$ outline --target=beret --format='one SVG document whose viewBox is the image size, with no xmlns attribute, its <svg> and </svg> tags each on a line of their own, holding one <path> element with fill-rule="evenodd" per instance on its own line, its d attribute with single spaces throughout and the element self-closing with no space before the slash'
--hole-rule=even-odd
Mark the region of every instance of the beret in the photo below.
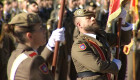
<svg viewBox="0 0 140 80">
<path fill-rule="evenodd" d="M 18 26 L 29 26 L 34 25 L 38 23 L 42 23 L 42 22 L 40 18 L 37 14 L 33 13 L 27 13 L 23 12 L 23 13 L 18 14 L 12 18 L 10 22 L 7 24 L 14 24 Z"/>
<path fill-rule="evenodd" d="M 95 13 L 87 10 L 85 9 L 77 9 L 74 13 L 74 17 L 78 17 L 91 16 L 95 16 Z"/>
</svg>

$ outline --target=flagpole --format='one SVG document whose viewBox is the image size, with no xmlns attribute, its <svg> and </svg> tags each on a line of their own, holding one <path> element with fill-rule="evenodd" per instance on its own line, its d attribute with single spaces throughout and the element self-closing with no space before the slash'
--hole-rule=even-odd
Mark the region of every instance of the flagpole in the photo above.
<svg viewBox="0 0 140 80">
<path fill-rule="evenodd" d="M 137 26 L 135 26 L 135 19 L 134 21 L 135 17 L 136 16 L 133 16 L 133 43 L 134 41 L 133 46 L 133 56 L 132 54 L 133 58 L 133 80 L 136 80 L 136 73 L 135 69 L 136 71 L 135 66 L 136 68 L 135 62 L 136 64 L 135 59 L 136 49 L 136 45 L 137 37 L 136 39 Z M 132 11 L 132 15 L 136 15 L 135 14 L 135 13 L 136 12 Z"/>
<path fill-rule="evenodd" d="M 122 23 L 122 18 L 119 18 L 119 21 L 117 29 L 117 41 L 116 54 L 116 58 L 119 59 L 120 46 L 120 40 L 121 28 L 121 23 L 122 25 L 121 21 Z M 117 73 L 114 77 L 114 80 L 118 80 L 118 75 Z"/>
<path fill-rule="evenodd" d="M 59 43 L 61 42 L 57 41 L 56 40 L 55 47 L 53 57 L 52 68 L 52 72 L 54 75 L 55 76 L 56 65 L 58 52 L 59 48 Z M 61 1 L 60 14 L 58 23 L 58 27 L 56 28 L 61 28 L 62 24 L 63 16 L 65 3 L 65 0 L 63 0 Z"/>
<path fill-rule="evenodd" d="M 122 18 L 119 18 L 119 21 L 117 31 L 117 38 L 118 36 L 117 41 L 116 54 L 116 58 L 119 59 L 119 55 L 120 47 L 120 38 L 121 30 L 121 26 Z"/>
<path fill-rule="evenodd" d="M 136 37 L 136 30 L 133 30 L 133 42 L 134 40 L 133 49 L 133 80 L 136 80 L 136 77 L 135 66 L 136 68 L 135 63 L 135 59 L 136 47 L 136 40 L 137 42 Z"/>
</svg>

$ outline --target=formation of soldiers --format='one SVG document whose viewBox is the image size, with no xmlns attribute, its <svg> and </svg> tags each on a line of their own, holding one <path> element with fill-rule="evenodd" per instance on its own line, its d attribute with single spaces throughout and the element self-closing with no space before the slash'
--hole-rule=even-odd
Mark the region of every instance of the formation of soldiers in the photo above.
<svg viewBox="0 0 140 80">
<path fill-rule="evenodd" d="M 86 62 L 87 59 L 84 60 L 81 55 L 77 55 L 77 56 L 81 56 L 82 60 L 77 57 L 75 57 L 76 53 L 82 54 L 82 56 L 84 52 L 89 50 L 88 47 L 87 43 L 82 42 L 80 37 L 77 37 L 83 32 L 78 30 L 79 28 L 75 21 L 76 20 L 72 18 L 75 17 L 79 17 L 77 12 L 76 11 L 80 9 L 84 9 L 94 13 L 95 18 L 98 24 L 102 30 L 105 30 L 109 11 L 109 0 L 66 0 L 65 2 L 65 6 L 63 18 L 62 25 L 65 29 L 65 41 L 61 43 L 60 44 L 58 57 L 57 66 L 54 79 L 57 80 L 77 80 L 77 73 L 84 71 L 89 71 L 88 67 L 87 69 L 86 67 L 92 65 L 91 62 Z M 41 55 L 53 31 L 57 28 L 59 19 L 60 11 L 62 0 L 2 0 L 4 1 L 0 1 L 0 80 L 8 80 L 7 73 L 7 67 L 8 61 L 11 55 L 12 51 L 16 49 L 18 44 L 17 43 L 15 38 L 10 34 L 5 31 L 9 22 L 17 15 L 21 13 L 30 13 L 39 15 L 42 21 L 42 25 L 46 31 L 46 44 L 39 47 L 37 51 L 39 55 Z M 125 80 L 125 79 L 129 80 L 133 80 L 132 73 L 132 54 L 130 54 L 134 51 L 132 49 L 128 55 L 123 54 L 123 46 L 121 47 L 120 56 L 120 61 L 122 62 L 122 66 L 121 69 L 115 70 L 117 69 L 114 69 L 116 66 L 114 63 L 116 63 L 118 67 L 119 66 L 121 66 L 118 61 L 109 62 L 112 63 L 115 67 L 113 68 L 114 72 L 111 72 L 111 68 L 104 72 L 105 71 L 99 71 L 105 73 L 109 71 L 109 73 L 115 73 L 115 74 L 120 70 L 118 74 L 118 80 Z M 136 67 L 136 80 L 139 80 L 139 60 L 138 58 L 139 54 L 136 54 Z M 129 13 L 129 9 L 128 8 L 129 4 L 128 2 L 126 6 L 125 7 L 127 11 L 126 22 L 133 23 L 131 18 L 129 17 L 133 16 Z M 52 59 L 49 59 L 46 63 L 49 69 L 50 71 L 51 69 Z M 116 28 L 112 28 L 116 26 L 116 22 L 114 22 L 113 24 L 112 22 L 112 27 L 111 32 L 116 33 Z M 140 22 L 138 25 L 137 36 L 137 40 L 138 44 L 136 45 L 139 45 L 139 32 Z M 105 53 L 109 53 L 108 49 L 110 48 L 102 47 L 105 49 Z M 106 80 L 106 77 L 102 77 L 97 80 Z M 83 77 L 83 80 L 89 80 L 96 79 L 96 78 L 91 78 L 84 79 Z M 84 66 L 80 63 L 88 63 Z M 139 53 L 139 46 L 137 49 L 137 53 Z M 80 42 L 75 43 L 73 42 L 79 40 Z M 81 14 L 80 15 L 79 13 L 80 16 L 84 17 L 86 16 Z M 81 77 L 78 77 L 79 80 L 82 80 L 82 79 Z M 139 2 L 139 10 L 140 8 L 140 0 Z M 103 37 L 104 37 L 105 33 L 104 35 L 99 35 Z M 113 48 L 111 52 L 114 52 Z M 79 59 L 82 62 L 78 62 Z M 94 69 L 90 71 L 96 71 Z M 87 16 L 92 16 L 90 15 L 86 15 Z M 81 24 L 83 23 L 78 22 Z M 112 55 L 115 56 L 115 54 Z M 103 70 L 105 70 L 104 67 Z M 128 37 L 127 38 L 129 41 Z M 79 65 L 81 66 L 76 66 Z"/>
</svg>

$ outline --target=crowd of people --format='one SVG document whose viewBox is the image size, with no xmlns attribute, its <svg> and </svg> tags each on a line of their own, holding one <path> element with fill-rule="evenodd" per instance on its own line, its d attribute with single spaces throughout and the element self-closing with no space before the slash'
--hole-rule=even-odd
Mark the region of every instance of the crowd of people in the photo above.
<svg viewBox="0 0 140 80">
<path fill-rule="evenodd" d="M 107 29 L 107 22 L 109 11 L 109 6 L 110 0 L 65 0 L 64 8 L 64 12 L 62 21 L 62 25 L 60 29 L 57 28 L 61 13 L 60 15 L 61 4 L 63 0 L 2 0 L 0 3 L 0 80 L 114 80 L 114 76 L 118 75 L 118 80 L 133 80 L 132 72 L 133 74 L 132 65 L 132 56 L 133 50 L 130 51 L 128 55 L 125 55 L 123 51 L 123 47 L 128 44 L 133 40 L 132 33 L 132 22 L 133 24 L 132 16 L 129 10 L 129 6 L 130 0 L 125 0 L 122 2 L 121 13 L 112 23 L 111 29 Z M 121 38 L 120 43 L 121 41 L 120 54 L 119 53 L 120 59 L 116 59 L 115 48 L 117 44 L 117 39 L 116 30 L 118 22 L 118 18 L 122 18 L 121 31 Z M 53 54 L 55 47 L 55 41 L 60 41 L 58 53 L 58 57 L 56 66 L 55 77 L 52 73 L 52 66 Z M 137 65 L 136 70 L 136 80 L 140 79 L 138 75 L 139 63 L 138 56 L 139 54 L 135 54 L 137 55 L 136 60 Z M 139 31 L 140 23 L 138 23 L 138 27 L 136 35 L 137 39 L 137 46 L 139 46 Z M 140 47 L 137 47 L 137 53 L 138 53 Z M 140 10 L 140 0 L 138 6 Z"/>
</svg>

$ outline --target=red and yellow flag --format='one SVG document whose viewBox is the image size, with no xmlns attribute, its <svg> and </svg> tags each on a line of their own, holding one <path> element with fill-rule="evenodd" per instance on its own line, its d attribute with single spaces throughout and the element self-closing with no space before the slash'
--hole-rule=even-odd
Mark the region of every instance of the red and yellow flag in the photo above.
<svg viewBox="0 0 140 80">
<path fill-rule="evenodd" d="M 114 19 L 121 13 L 121 4 L 123 0 L 110 0 L 109 13 L 107 24 L 108 27 L 112 26 L 111 25 L 111 23 L 113 20 Z"/>
<path fill-rule="evenodd" d="M 134 22 L 137 26 L 137 24 L 139 20 L 138 5 L 138 0 L 131 0 L 130 5 L 130 11 L 132 12 L 133 18 L 133 24 Z"/>
</svg>

